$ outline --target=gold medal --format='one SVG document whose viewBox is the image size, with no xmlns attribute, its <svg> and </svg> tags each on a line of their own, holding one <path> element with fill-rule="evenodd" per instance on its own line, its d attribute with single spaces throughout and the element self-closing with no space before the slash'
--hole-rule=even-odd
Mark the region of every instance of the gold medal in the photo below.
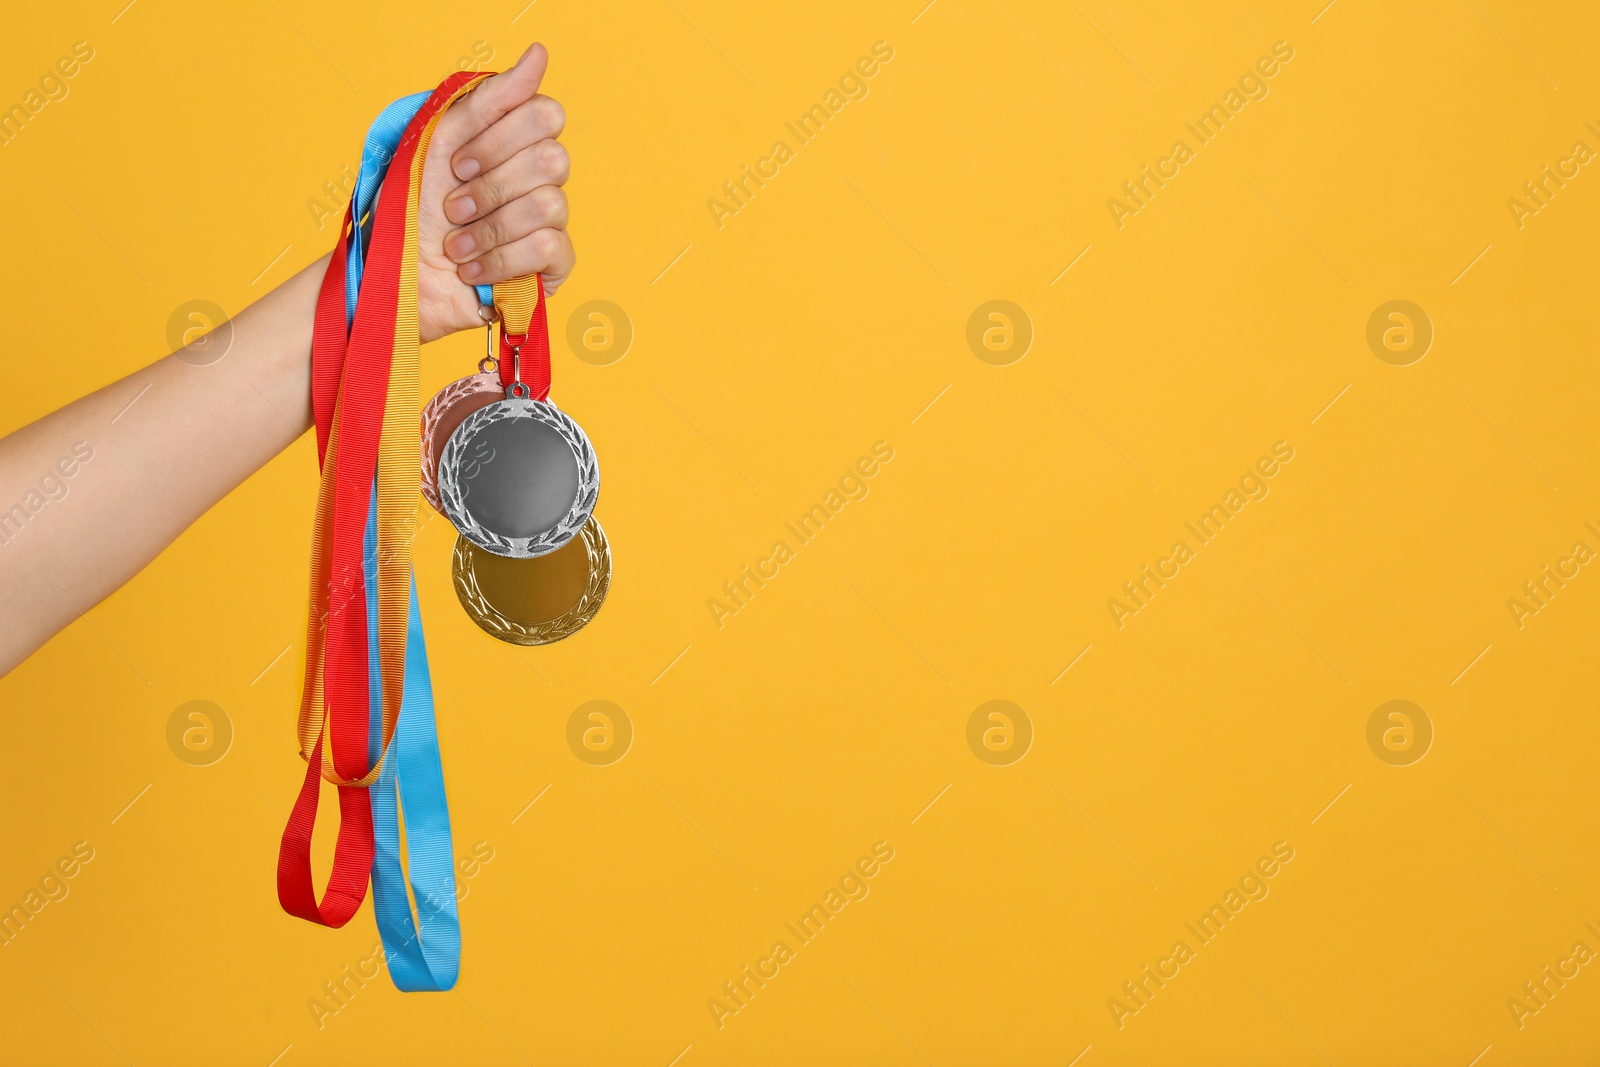
<svg viewBox="0 0 1600 1067">
<path fill-rule="evenodd" d="M 454 586 L 463 608 L 479 627 L 500 640 L 519 645 L 549 644 L 574 634 L 595 616 L 608 593 L 611 577 L 610 547 L 600 524 L 591 515 L 576 536 L 554 551 L 531 558 L 513 558 L 482 549 L 466 536 L 458 536 L 453 559 Z"/>
</svg>

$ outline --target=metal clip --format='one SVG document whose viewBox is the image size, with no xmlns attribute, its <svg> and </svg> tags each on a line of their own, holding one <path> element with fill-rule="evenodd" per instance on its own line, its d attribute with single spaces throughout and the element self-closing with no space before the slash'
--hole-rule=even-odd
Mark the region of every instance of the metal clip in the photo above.
<svg viewBox="0 0 1600 1067">
<path fill-rule="evenodd" d="M 520 379 L 520 345 L 514 345 L 512 349 L 513 367 L 512 380 L 506 391 L 506 398 L 511 399 L 526 399 L 531 397 L 531 388 Z"/>
</svg>

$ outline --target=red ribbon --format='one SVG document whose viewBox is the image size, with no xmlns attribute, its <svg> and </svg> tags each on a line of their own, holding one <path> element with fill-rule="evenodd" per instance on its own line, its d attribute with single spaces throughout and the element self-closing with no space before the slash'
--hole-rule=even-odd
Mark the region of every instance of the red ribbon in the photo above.
<svg viewBox="0 0 1600 1067">
<path fill-rule="evenodd" d="M 502 323 L 498 368 L 502 385 L 509 388 L 518 379 L 527 386 L 532 399 L 543 401 L 548 399 L 552 377 L 546 303 L 542 275 L 537 275 L 537 297 L 527 334 L 515 335 L 507 334 Z M 520 379 L 516 377 L 520 368 Z"/>
<path fill-rule="evenodd" d="M 338 417 L 338 440 L 334 452 L 334 501 L 327 585 L 324 592 L 326 637 L 323 682 L 325 723 L 308 758 L 307 773 L 282 837 L 278 869 L 278 899 L 288 913 L 330 927 L 344 926 L 365 899 L 374 853 L 370 796 L 365 786 L 338 786 L 340 825 L 329 884 L 321 904 L 317 902 L 310 864 L 312 833 L 318 808 L 324 745 L 329 746 L 335 773 L 346 781 L 358 780 L 369 772 L 368 644 L 363 545 L 376 468 L 392 356 L 411 169 L 421 130 L 474 73 L 462 72 L 445 79 L 408 125 L 380 192 L 354 323 L 347 331 L 345 280 L 348 240 L 359 239 L 349 208 L 319 293 L 312 347 L 312 398 L 320 464 L 325 467 L 334 417 Z"/>
</svg>

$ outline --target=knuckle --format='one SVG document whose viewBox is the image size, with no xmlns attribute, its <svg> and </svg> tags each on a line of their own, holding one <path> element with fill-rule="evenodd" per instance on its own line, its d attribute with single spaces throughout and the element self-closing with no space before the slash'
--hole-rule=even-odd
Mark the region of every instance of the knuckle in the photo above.
<svg viewBox="0 0 1600 1067">
<path fill-rule="evenodd" d="M 532 195 L 534 200 L 535 217 L 542 225 L 564 227 L 567 220 L 567 197 L 562 189 L 552 186 L 544 186 L 535 190 Z"/>
<path fill-rule="evenodd" d="M 565 182 L 570 174 L 570 157 L 564 146 L 552 139 L 541 143 L 537 150 L 537 164 L 542 172 L 558 183 Z"/>
<path fill-rule="evenodd" d="M 546 136 L 553 137 L 557 135 L 565 128 L 565 111 L 561 104 L 553 98 L 541 96 L 533 100 L 532 111 L 537 124 Z"/>
<path fill-rule="evenodd" d="M 531 258 L 525 249 L 519 244 L 505 250 L 497 264 L 498 271 L 501 278 L 508 278 L 519 277 L 531 272 L 535 269 L 530 262 Z"/>
<path fill-rule="evenodd" d="M 540 229 L 530 236 L 529 247 L 538 266 L 543 267 L 553 263 L 560 253 L 561 241 L 558 231 L 550 229 Z"/>
</svg>

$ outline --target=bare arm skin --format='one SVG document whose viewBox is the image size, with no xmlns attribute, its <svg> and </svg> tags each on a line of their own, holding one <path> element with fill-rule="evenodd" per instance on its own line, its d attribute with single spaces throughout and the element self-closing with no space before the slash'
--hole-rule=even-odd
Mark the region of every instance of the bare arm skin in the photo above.
<svg viewBox="0 0 1600 1067">
<path fill-rule="evenodd" d="M 209 364 L 183 349 L 0 439 L 0 676 L 8 672 L 59 631 L 134 576 L 202 514 L 311 427 L 310 354 L 315 303 L 328 256 L 322 257 L 231 320 L 232 340 L 223 358 Z M 537 92 L 549 58 L 542 46 L 534 44 L 512 69 L 487 81 L 442 117 L 424 168 L 419 216 L 419 328 L 424 342 L 481 325 L 474 286 L 543 271 L 551 293 L 569 276 L 576 256 L 566 231 L 568 158 L 557 140 L 565 121 L 559 103 Z"/>
</svg>

